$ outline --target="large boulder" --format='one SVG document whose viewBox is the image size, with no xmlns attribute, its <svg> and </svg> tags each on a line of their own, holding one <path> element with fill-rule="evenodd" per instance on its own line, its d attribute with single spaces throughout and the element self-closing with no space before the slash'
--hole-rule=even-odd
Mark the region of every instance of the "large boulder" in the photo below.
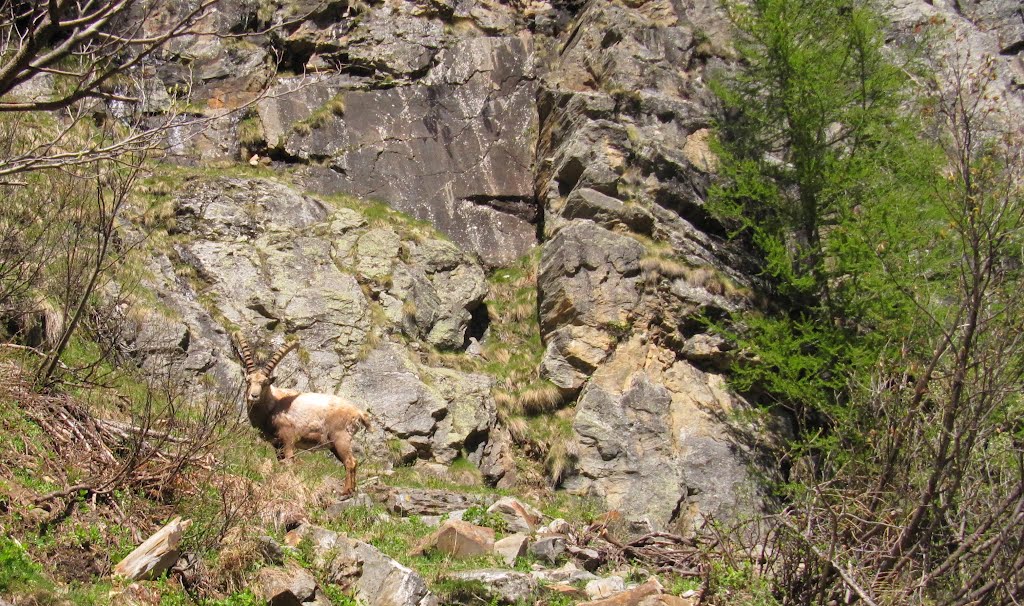
<svg viewBox="0 0 1024 606">
<path fill-rule="evenodd" d="M 453 558 L 466 558 L 490 554 L 493 550 L 495 533 L 493 529 L 476 525 L 460 520 L 448 520 L 430 535 L 425 538 L 417 549 L 419 553 L 437 552 Z"/>
<path fill-rule="evenodd" d="M 744 441 L 767 431 L 738 420 L 745 404 L 727 391 L 723 377 L 700 371 L 684 360 L 677 360 L 674 352 L 633 339 L 619 347 L 610 363 L 599 369 L 581 394 L 574 426 L 580 454 L 576 474 L 563 484 L 569 490 L 601 498 L 610 509 L 620 510 L 627 519 L 642 522 L 654 529 L 687 532 L 708 517 L 727 520 L 758 512 L 761 502 L 757 486 L 747 468 L 757 456 Z"/>
<path fill-rule="evenodd" d="M 538 284 L 541 331 L 546 338 L 557 329 L 565 325 L 584 325 L 596 328 L 615 330 L 628 326 L 640 301 L 640 261 L 644 253 L 644 247 L 634 239 L 607 230 L 589 221 L 576 221 L 561 230 L 553 239 L 544 244 Z"/>
<path fill-rule="evenodd" d="M 454 572 L 447 574 L 445 578 L 459 581 L 480 583 L 484 588 L 485 595 L 493 601 L 490 603 L 513 604 L 519 604 L 526 603 L 537 592 L 539 585 L 536 579 L 528 573 L 497 569 L 483 569 Z"/>
<path fill-rule="evenodd" d="M 424 580 L 415 572 L 368 544 L 325 529 L 304 524 L 290 534 L 297 539 L 308 538 L 312 545 L 315 565 L 327 574 L 329 581 L 342 587 L 353 590 L 359 603 L 369 606 L 437 606 L 437 599 L 429 590 Z"/>
</svg>

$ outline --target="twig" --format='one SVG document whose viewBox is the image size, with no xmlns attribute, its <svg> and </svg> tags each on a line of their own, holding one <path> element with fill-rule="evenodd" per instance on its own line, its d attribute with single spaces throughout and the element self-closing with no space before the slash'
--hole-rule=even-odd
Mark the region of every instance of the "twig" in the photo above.
<svg viewBox="0 0 1024 606">
<path fill-rule="evenodd" d="M 869 606 L 877 606 L 865 589 L 858 584 L 855 579 L 841 567 L 832 559 L 825 554 L 807 537 L 787 518 L 780 516 L 778 519 L 783 525 L 804 542 L 811 551 L 815 555 L 824 562 L 830 565 L 838 574 L 846 585 L 852 590 Z"/>
</svg>

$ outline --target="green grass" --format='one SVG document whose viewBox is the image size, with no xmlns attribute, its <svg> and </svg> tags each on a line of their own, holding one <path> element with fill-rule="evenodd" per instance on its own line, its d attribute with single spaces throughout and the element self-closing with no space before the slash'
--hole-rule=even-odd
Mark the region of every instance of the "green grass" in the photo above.
<svg viewBox="0 0 1024 606">
<path fill-rule="evenodd" d="M 246 147 L 250 147 L 258 145 L 264 142 L 265 137 L 262 122 L 255 111 L 251 111 L 239 122 L 237 131 L 239 143 Z"/>
<path fill-rule="evenodd" d="M 540 251 L 539 246 L 509 267 L 496 270 L 488 277 L 490 291 L 485 301 L 491 317 L 491 324 L 482 346 L 487 363 L 483 369 L 496 378 L 498 389 L 513 396 L 539 379 L 538 369 L 544 350 L 536 315 L 537 299 L 537 275 Z"/>
<path fill-rule="evenodd" d="M 293 124 L 292 130 L 301 136 L 307 136 L 311 134 L 312 130 L 319 129 L 326 125 L 329 120 L 334 117 L 340 117 L 344 115 L 345 107 L 344 94 L 342 93 L 333 97 L 316 109 L 307 117 Z"/>
<path fill-rule="evenodd" d="M 21 545 L 9 537 L 0 535 L 0 595 L 7 595 L 13 592 L 41 585 L 47 582 L 43 574 L 41 566 L 32 560 Z"/>
</svg>

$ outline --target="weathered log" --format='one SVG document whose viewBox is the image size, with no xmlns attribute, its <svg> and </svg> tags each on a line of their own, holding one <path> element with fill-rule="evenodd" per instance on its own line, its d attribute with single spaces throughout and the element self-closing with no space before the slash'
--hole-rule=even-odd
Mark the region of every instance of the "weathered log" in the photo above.
<svg viewBox="0 0 1024 606">
<path fill-rule="evenodd" d="M 151 536 L 114 567 L 113 574 L 133 580 L 147 580 L 156 577 L 171 567 L 180 556 L 177 547 L 182 537 L 191 524 L 191 520 L 183 520 L 176 516 L 173 520 Z"/>
</svg>

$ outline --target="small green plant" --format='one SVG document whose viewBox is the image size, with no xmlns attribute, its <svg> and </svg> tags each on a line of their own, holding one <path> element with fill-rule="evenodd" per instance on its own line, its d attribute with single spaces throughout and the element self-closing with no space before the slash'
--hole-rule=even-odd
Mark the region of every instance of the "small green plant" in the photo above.
<svg viewBox="0 0 1024 606">
<path fill-rule="evenodd" d="M 43 575 L 41 566 L 32 561 L 20 543 L 8 536 L 0 536 L 0 594 L 7 595 L 16 590 L 24 590 L 47 582 Z"/>
<path fill-rule="evenodd" d="M 508 524 L 506 520 L 497 514 L 489 512 L 484 507 L 475 505 L 468 508 L 463 515 L 463 520 L 472 524 L 488 527 L 493 529 L 500 534 L 505 534 L 508 530 Z"/>
<path fill-rule="evenodd" d="M 325 584 L 322 588 L 330 603 L 334 606 L 359 606 L 359 603 L 350 591 L 343 590 L 340 586 L 333 584 Z"/>
<path fill-rule="evenodd" d="M 708 595 L 721 596 L 725 601 L 720 603 L 750 606 L 779 606 L 780 602 L 772 595 L 771 584 L 767 578 L 756 573 L 751 563 L 743 562 L 733 565 L 718 562 L 713 564 L 708 591 Z"/>
</svg>

